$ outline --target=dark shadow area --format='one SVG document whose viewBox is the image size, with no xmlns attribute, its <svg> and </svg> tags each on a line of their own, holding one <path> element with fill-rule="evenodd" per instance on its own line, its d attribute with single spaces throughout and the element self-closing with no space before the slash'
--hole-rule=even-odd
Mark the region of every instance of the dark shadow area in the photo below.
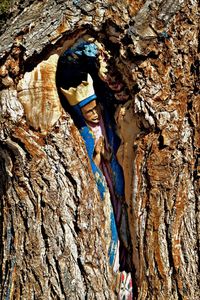
<svg viewBox="0 0 200 300">
<path fill-rule="evenodd" d="M 81 125 L 80 120 L 74 112 L 74 111 L 68 103 L 65 98 L 61 92 L 60 87 L 67 89 L 71 87 L 77 87 L 83 81 L 87 81 L 87 74 L 89 73 L 93 80 L 93 84 L 97 100 L 102 106 L 107 115 L 107 117 L 110 121 L 110 125 L 112 126 L 115 131 L 116 124 L 114 119 L 115 105 L 120 102 L 115 99 L 113 91 L 109 88 L 105 82 L 100 79 L 98 73 L 99 69 L 99 65 L 98 61 L 96 57 L 88 56 L 83 54 L 75 58 L 74 58 L 72 53 L 70 53 L 70 50 L 66 50 L 60 57 L 58 61 L 56 76 L 56 84 L 58 89 L 58 93 L 63 107 L 72 117 L 76 126 L 80 129 Z M 117 148 L 119 147 L 120 141 L 119 137 L 116 134 L 115 141 Z"/>
</svg>

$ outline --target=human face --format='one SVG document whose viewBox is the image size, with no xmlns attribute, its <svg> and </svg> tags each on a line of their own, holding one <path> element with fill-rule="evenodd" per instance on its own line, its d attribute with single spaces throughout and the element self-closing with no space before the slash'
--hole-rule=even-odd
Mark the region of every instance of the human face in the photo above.
<svg viewBox="0 0 200 300">
<path fill-rule="evenodd" d="M 96 100 L 94 100 L 92 101 L 81 108 L 82 113 L 84 118 L 88 124 L 97 124 L 99 123 L 100 115 L 98 107 L 96 103 Z"/>
</svg>

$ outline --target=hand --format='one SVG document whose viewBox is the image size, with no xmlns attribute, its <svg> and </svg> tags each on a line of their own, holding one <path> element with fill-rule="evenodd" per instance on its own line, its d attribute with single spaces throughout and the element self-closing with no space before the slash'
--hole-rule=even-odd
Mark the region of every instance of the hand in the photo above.
<svg viewBox="0 0 200 300">
<path fill-rule="evenodd" d="M 102 135 L 98 140 L 96 144 L 94 149 L 96 153 L 97 154 L 101 154 L 104 150 L 104 138 Z"/>
<path fill-rule="evenodd" d="M 112 153 L 111 148 L 108 144 L 108 149 L 107 149 L 104 147 L 101 153 L 102 153 L 103 158 L 107 161 L 111 161 Z"/>
</svg>

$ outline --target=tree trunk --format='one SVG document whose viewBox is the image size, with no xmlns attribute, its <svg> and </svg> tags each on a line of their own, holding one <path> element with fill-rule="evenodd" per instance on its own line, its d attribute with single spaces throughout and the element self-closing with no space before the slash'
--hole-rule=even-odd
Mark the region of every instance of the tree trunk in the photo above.
<svg viewBox="0 0 200 300">
<path fill-rule="evenodd" d="M 1 94 L 0 103 L 1 110 L 0 123 L 0 171 L 1 223 L 1 299 L 116 299 L 113 272 L 109 266 L 107 253 L 109 234 L 107 203 L 100 199 L 91 169 L 84 143 L 68 112 L 62 108 L 56 83 L 57 64 L 60 55 L 86 32 L 99 41 L 110 55 L 107 63 L 108 73 L 105 81 L 116 99 L 115 116 L 117 131 L 121 139 L 118 157 L 124 172 L 126 201 L 128 208 L 128 218 L 131 236 L 135 299 L 199 299 L 199 235 L 200 231 L 199 208 L 199 119 L 198 72 L 198 2 L 193 0 L 119 1 L 68 1 L 13 1 L 1 32 L 0 61 Z M 116 90 L 116 85 L 121 85 L 120 91 Z"/>
</svg>

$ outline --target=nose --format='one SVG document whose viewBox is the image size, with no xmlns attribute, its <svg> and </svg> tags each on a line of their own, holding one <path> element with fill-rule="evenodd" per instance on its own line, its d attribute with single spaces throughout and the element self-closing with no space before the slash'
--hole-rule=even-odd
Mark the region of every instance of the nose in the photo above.
<svg viewBox="0 0 200 300">
<path fill-rule="evenodd" d="M 93 108 L 92 113 L 94 117 L 98 117 L 98 113 L 96 109 L 94 109 Z"/>
</svg>

